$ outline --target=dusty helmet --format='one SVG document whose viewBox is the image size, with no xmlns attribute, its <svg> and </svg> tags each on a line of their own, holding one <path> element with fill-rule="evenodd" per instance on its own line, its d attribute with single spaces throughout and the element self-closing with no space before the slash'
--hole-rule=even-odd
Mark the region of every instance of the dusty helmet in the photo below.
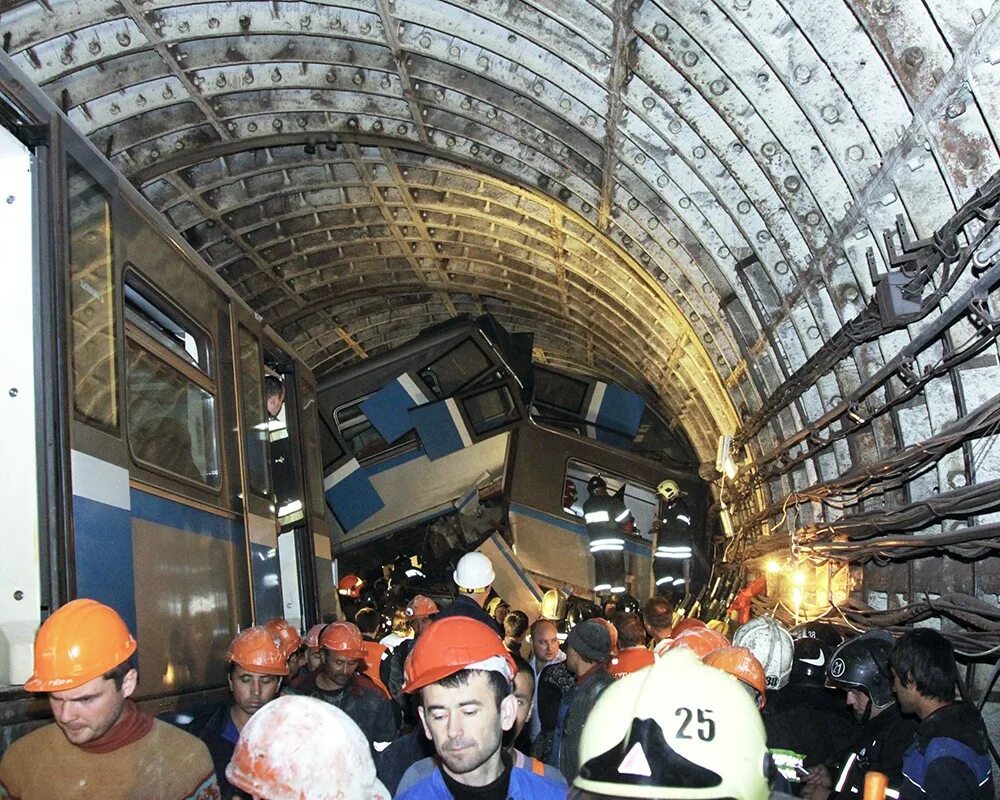
<svg viewBox="0 0 1000 800">
<path fill-rule="evenodd" d="M 227 661 L 238 665 L 249 672 L 278 676 L 287 676 L 289 672 L 287 657 L 281 641 L 269 630 L 262 626 L 254 626 L 244 630 L 232 640 L 226 655 Z"/>
<path fill-rule="evenodd" d="M 657 487 L 656 492 L 665 502 L 669 503 L 678 499 L 681 495 L 681 491 L 675 480 L 667 479 L 661 482 Z"/>
<path fill-rule="evenodd" d="M 732 645 L 746 647 L 753 653 L 764 668 L 769 690 L 781 689 L 788 684 L 792 667 L 794 643 L 790 633 L 782 624 L 768 614 L 755 618 L 741 626 L 734 634 Z"/>
<path fill-rule="evenodd" d="M 682 649 L 668 653 L 654 665 L 622 678 L 605 690 L 590 713 L 580 740 L 580 772 L 572 784 L 582 798 L 648 798 L 768 800 L 766 736 L 760 714 L 747 692 L 728 675 L 701 662 L 694 654 Z"/>
<path fill-rule="evenodd" d="M 233 785 L 250 794 L 272 800 L 338 800 L 345 797 L 354 800 L 389 800 L 391 796 L 377 777 L 367 740 L 358 726 L 340 709 L 320 700 L 299 696 L 277 698 L 256 712 L 245 725 L 231 761 L 226 770 L 226 776 Z"/>
</svg>

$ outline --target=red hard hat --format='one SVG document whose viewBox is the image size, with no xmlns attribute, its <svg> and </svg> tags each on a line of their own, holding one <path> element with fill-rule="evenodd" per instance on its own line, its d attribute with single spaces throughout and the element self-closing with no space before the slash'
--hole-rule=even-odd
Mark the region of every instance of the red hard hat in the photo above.
<svg viewBox="0 0 1000 800">
<path fill-rule="evenodd" d="M 703 658 L 715 650 L 730 646 L 729 640 L 724 636 L 706 627 L 688 629 L 673 639 L 668 649 L 672 650 L 682 646 L 694 651 L 699 658 Z"/>
<path fill-rule="evenodd" d="M 320 638 L 323 630 L 327 627 L 327 623 L 323 623 L 312 626 L 307 633 L 305 637 L 305 641 L 306 647 L 313 649 L 321 647 Z"/>
<path fill-rule="evenodd" d="M 228 661 L 235 663 L 249 672 L 286 677 L 289 673 L 286 656 L 279 640 L 265 627 L 255 626 L 246 629 L 233 639 L 226 655 Z"/>
<path fill-rule="evenodd" d="M 283 618 L 276 618 L 266 623 L 264 627 L 278 639 L 285 655 L 286 659 L 298 650 L 302 645 L 302 638 L 300 632 L 293 625 Z"/>
<path fill-rule="evenodd" d="M 764 669 L 760 662 L 749 649 L 744 647 L 733 646 L 720 648 L 710 653 L 703 658 L 703 663 L 727 672 L 757 691 L 759 698 L 759 706 L 763 709 L 766 698 L 766 678 Z"/>
<path fill-rule="evenodd" d="M 359 599 L 364 582 L 358 575 L 346 575 L 338 582 L 338 594 L 354 599 Z"/>
<path fill-rule="evenodd" d="M 320 637 L 320 646 L 349 658 L 358 659 L 364 659 L 366 654 L 362 635 L 357 626 L 349 622 L 342 621 L 332 623 L 325 628 Z"/>
<path fill-rule="evenodd" d="M 137 646 L 124 621 L 114 609 L 91 599 L 78 599 L 66 604 L 46 619 L 36 634 L 34 646 L 34 673 L 25 684 L 25 690 L 31 692 L 56 692 L 76 688 L 102 675 L 127 660 L 136 650 Z"/>
<path fill-rule="evenodd" d="M 656 663 L 654 653 L 644 647 L 630 647 L 622 650 L 611 660 L 609 671 L 613 677 L 620 678 Z"/>
<path fill-rule="evenodd" d="M 416 595 L 406 607 L 405 612 L 407 618 L 412 619 L 429 617 L 439 611 L 437 604 L 431 599 L 422 595 Z"/>
<path fill-rule="evenodd" d="M 695 618 L 686 618 L 679 621 L 673 628 L 671 634 L 672 638 L 676 638 L 682 633 L 687 630 L 703 629 L 707 627 L 706 623 L 699 619 Z"/>
<path fill-rule="evenodd" d="M 433 622 L 417 640 L 404 666 L 404 693 L 412 693 L 468 668 L 502 672 L 511 681 L 518 670 L 513 658 L 497 634 L 482 622 L 463 616 L 452 616 Z"/>
</svg>

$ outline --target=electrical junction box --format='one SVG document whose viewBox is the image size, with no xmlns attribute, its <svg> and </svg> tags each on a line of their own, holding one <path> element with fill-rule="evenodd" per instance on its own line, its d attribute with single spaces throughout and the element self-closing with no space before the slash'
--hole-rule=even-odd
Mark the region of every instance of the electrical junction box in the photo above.
<svg viewBox="0 0 1000 800">
<path fill-rule="evenodd" d="M 904 298 L 903 290 L 912 278 L 901 272 L 891 271 L 884 275 L 878 283 L 876 289 L 876 297 L 883 326 L 887 328 L 899 326 L 901 317 L 919 312 L 922 303 Z"/>
</svg>

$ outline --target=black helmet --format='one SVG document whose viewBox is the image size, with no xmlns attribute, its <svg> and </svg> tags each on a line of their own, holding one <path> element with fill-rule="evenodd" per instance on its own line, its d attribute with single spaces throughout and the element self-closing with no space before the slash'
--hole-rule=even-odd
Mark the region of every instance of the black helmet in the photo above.
<svg viewBox="0 0 1000 800">
<path fill-rule="evenodd" d="M 830 659 L 830 651 L 820 639 L 806 637 L 795 640 L 793 652 L 793 661 L 790 676 L 790 685 L 810 685 L 824 687 L 826 678 L 826 666 Z"/>
<path fill-rule="evenodd" d="M 894 642 L 893 636 L 887 631 L 878 630 L 866 633 L 842 644 L 833 654 L 828 664 L 826 673 L 827 685 L 845 689 L 858 689 L 866 693 L 876 707 L 883 708 L 892 704 L 894 700 L 888 657 Z"/>
<path fill-rule="evenodd" d="M 616 600 L 614 614 L 633 613 L 639 613 L 641 607 L 639 601 L 632 595 L 626 593 L 618 596 Z"/>
<path fill-rule="evenodd" d="M 792 633 L 797 638 L 807 638 L 819 640 L 830 653 L 844 642 L 844 637 L 840 630 L 832 623 L 816 620 L 810 622 Z"/>
<path fill-rule="evenodd" d="M 568 630 L 576 625 L 591 619 L 602 616 L 601 609 L 595 604 L 589 601 L 577 598 L 573 601 L 566 618 Z"/>
<path fill-rule="evenodd" d="M 607 482 L 599 475 L 593 475 L 588 481 L 587 485 L 588 493 L 592 495 L 598 489 L 607 489 Z"/>
</svg>

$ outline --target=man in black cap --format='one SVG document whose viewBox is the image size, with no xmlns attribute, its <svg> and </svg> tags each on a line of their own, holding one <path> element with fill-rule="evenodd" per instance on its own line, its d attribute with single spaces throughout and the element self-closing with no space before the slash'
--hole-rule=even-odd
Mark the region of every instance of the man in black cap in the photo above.
<svg viewBox="0 0 1000 800">
<path fill-rule="evenodd" d="M 560 707 L 552 753 L 552 763 L 556 766 L 570 784 L 579 770 L 579 745 L 584 725 L 590 712 L 598 698 L 614 680 L 607 670 L 611 649 L 611 638 L 606 626 L 595 620 L 589 620 L 573 627 L 565 641 L 566 667 L 575 675 L 576 687 L 564 696 Z"/>
</svg>

